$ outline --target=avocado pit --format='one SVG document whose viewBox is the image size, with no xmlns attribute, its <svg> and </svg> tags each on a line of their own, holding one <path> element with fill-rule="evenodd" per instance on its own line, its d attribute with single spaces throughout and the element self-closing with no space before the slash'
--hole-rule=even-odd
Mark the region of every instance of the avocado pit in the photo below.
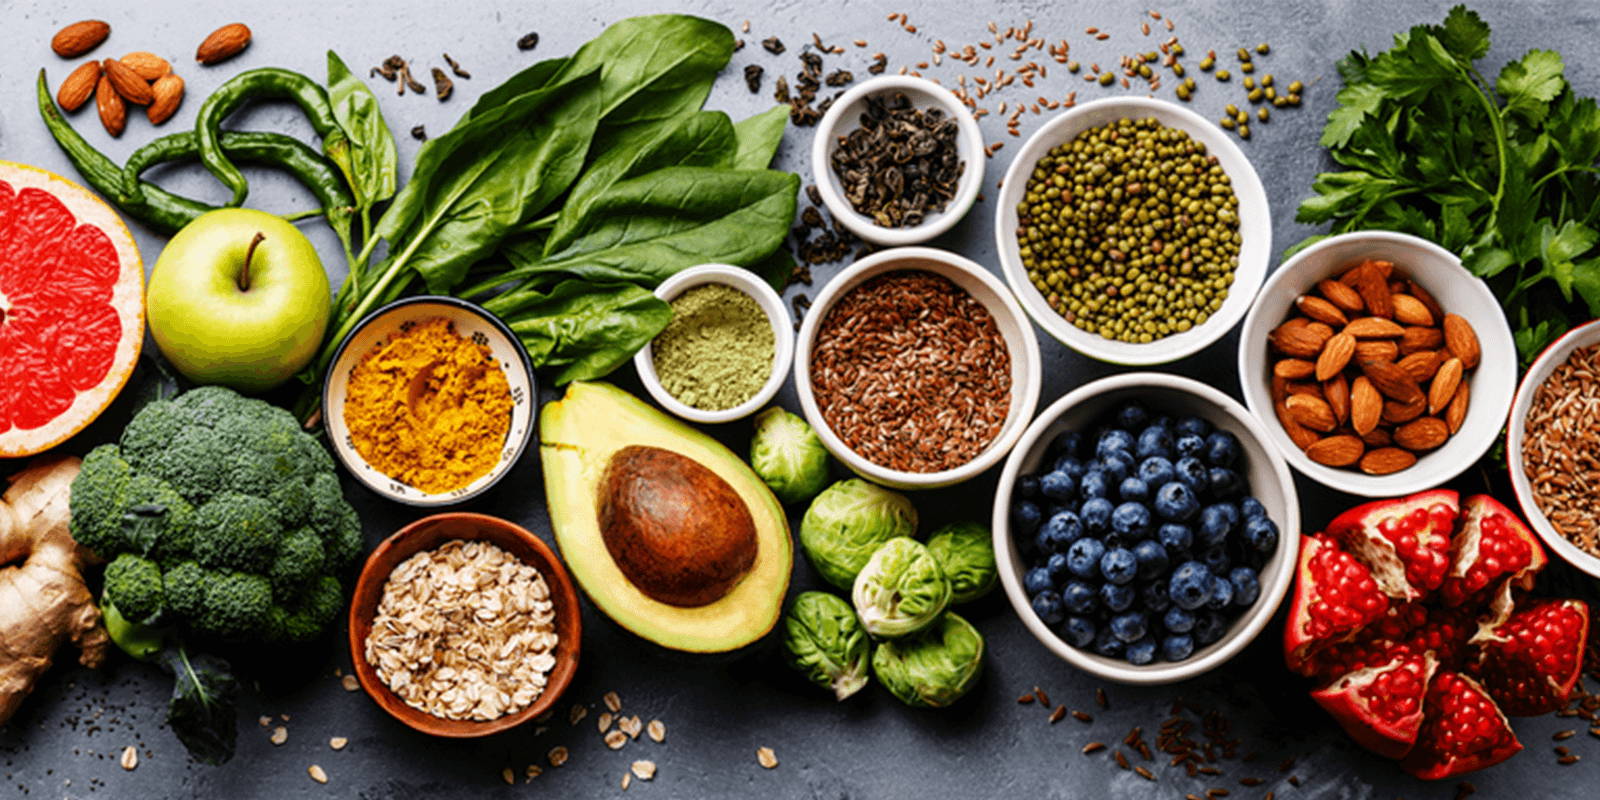
<svg viewBox="0 0 1600 800">
<path fill-rule="evenodd" d="M 692 607 L 708 605 L 726 596 L 754 565 L 758 546 L 754 520 L 743 500 L 723 478 L 701 463 L 678 453 L 652 446 L 633 445 L 619 449 L 610 457 L 599 487 L 599 527 L 608 552 L 625 577 L 645 595 L 668 605 Z"/>
</svg>

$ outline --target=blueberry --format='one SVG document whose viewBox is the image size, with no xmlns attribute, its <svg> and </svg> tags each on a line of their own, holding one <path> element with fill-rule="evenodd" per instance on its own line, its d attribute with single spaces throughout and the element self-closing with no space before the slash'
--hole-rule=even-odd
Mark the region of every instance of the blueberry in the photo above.
<svg viewBox="0 0 1600 800">
<path fill-rule="evenodd" d="M 1066 562 L 1071 574 L 1077 577 L 1086 579 L 1099 577 L 1099 562 L 1105 551 L 1105 546 L 1099 539 L 1089 538 L 1081 538 L 1073 543 L 1065 556 Z"/>
<path fill-rule="evenodd" d="M 1152 663 L 1155 659 L 1158 648 L 1158 643 L 1154 636 L 1148 634 L 1142 638 L 1127 645 L 1125 653 L 1126 660 L 1132 665 L 1140 666 Z"/>
<path fill-rule="evenodd" d="M 1159 488 L 1156 492 L 1153 504 L 1156 512 L 1166 520 L 1182 522 L 1193 518 L 1200 508 L 1195 492 L 1184 481 L 1172 480 Z"/>
<path fill-rule="evenodd" d="M 1243 540 L 1251 549 L 1258 553 L 1267 554 L 1274 552 L 1277 546 L 1279 532 L 1275 523 L 1270 519 L 1264 516 L 1248 518 L 1244 526 L 1243 533 Z"/>
<path fill-rule="evenodd" d="M 1231 498 L 1243 491 L 1245 485 L 1243 480 L 1238 473 L 1229 468 L 1213 466 L 1208 469 L 1207 474 L 1208 489 L 1212 497 L 1219 499 Z"/>
<path fill-rule="evenodd" d="M 1077 648 L 1084 648 L 1093 643 L 1096 633 L 1096 626 L 1090 619 L 1080 616 L 1071 616 L 1066 619 L 1061 628 L 1068 643 Z"/>
<path fill-rule="evenodd" d="M 1158 530 L 1157 538 L 1170 555 L 1189 551 L 1193 543 L 1193 533 L 1189 526 L 1176 523 L 1164 523 Z"/>
<path fill-rule="evenodd" d="M 1054 586 L 1059 586 L 1065 583 L 1072 574 L 1070 555 L 1061 553 L 1056 553 L 1048 557 L 1045 567 Z"/>
<path fill-rule="evenodd" d="M 1199 608 L 1209 600 L 1211 591 L 1211 573 L 1204 564 L 1193 561 L 1182 563 L 1172 574 L 1169 583 L 1169 592 L 1176 606 L 1185 610 L 1191 611 Z"/>
<path fill-rule="evenodd" d="M 1175 479 L 1183 483 L 1198 497 L 1204 493 L 1208 485 L 1208 470 L 1200 459 L 1192 456 L 1180 458 L 1174 465 Z"/>
<path fill-rule="evenodd" d="M 1022 500 L 1015 503 L 1012 508 L 1011 520 L 1017 534 L 1024 537 L 1035 532 L 1040 525 L 1042 513 L 1039 506 L 1034 502 L 1027 500 Z"/>
<path fill-rule="evenodd" d="M 1054 583 L 1046 567 L 1035 567 L 1028 570 L 1024 576 L 1024 587 L 1026 592 L 1030 597 L 1053 588 Z"/>
<path fill-rule="evenodd" d="M 1142 459 L 1156 456 L 1168 457 L 1172 454 L 1173 442 L 1171 431 L 1165 428 L 1157 426 L 1149 426 L 1139 433 L 1135 449 L 1135 455 Z"/>
<path fill-rule="evenodd" d="M 1105 472 L 1109 480 L 1114 484 L 1119 483 L 1130 475 L 1135 467 L 1136 461 L 1132 454 L 1124 451 L 1116 451 L 1099 460 L 1100 469 Z"/>
<path fill-rule="evenodd" d="M 1115 422 L 1124 429 L 1133 430 L 1142 427 L 1149 418 L 1148 410 L 1137 401 L 1130 401 L 1119 407 L 1115 415 Z"/>
<path fill-rule="evenodd" d="M 1109 583 L 1101 584 L 1099 593 L 1101 601 L 1108 611 L 1115 612 L 1125 611 L 1131 607 L 1136 599 L 1136 592 L 1131 585 Z"/>
<path fill-rule="evenodd" d="M 1088 470 L 1088 466 L 1077 457 L 1068 455 L 1058 459 L 1053 466 L 1053 470 L 1065 473 L 1070 476 L 1076 481 L 1080 481 Z"/>
<path fill-rule="evenodd" d="M 1114 531 L 1122 536 L 1134 539 L 1141 538 L 1148 536 L 1151 530 L 1152 520 L 1148 507 L 1141 503 L 1133 502 L 1125 502 L 1115 508 L 1111 518 L 1111 524 Z"/>
<path fill-rule="evenodd" d="M 1109 529 L 1114 506 L 1108 498 L 1098 497 L 1086 500 L 1080 508 L 1079 515 L 1085 529 L 1091 533 L 1103 533 Z"/>
<path fill-rule="evenodd" d="M 1173 480 L 1174 474 L 1172 463 L 1168 458 L 1161 456 L 1153 456 L 1144 459 L 1139 465 L 1136 473 L 1137 477 L 1145 482 L 1152 488 L 1157 488 Z"/>
<path fill-rule="evenodd" d="M 1222 616 L 1216 612 L 1207 611 L 1197 616 L 1194 634 L 1196 642 L 1201 646 L 1209 645 L 1221 639 L 1226 631 L 1226 623 Z"/>
<path fill-rule="evenodd" d="M 1137 573 L 1139 578 L 1148 580 L 1156 577 L 1166 571 L 1169 564 L 1169 558 L 1166 548 L 1159 542 L 1153 539 L 1146 539 L 1135 544 L 1132 553 L 1137 563 Z"/>
<path fill-rule="evenodd" d="M 1108 657 L 1117 657 L 1122 654 L 1126 646 L 1124 642 L 1114 636 L 1108 628 L 1100 628 L 1096 633 L 1092 648 L 1097 654 Z"/>
<path fill-rule="evenodd" d="M 1081 537 L 1083 533 L 1083 525 L 1077 514 L 1070 510 L 1063 510 L 1053 513 L 1045 522 L 1041 531 L 1042 551 L 1053 553 L 1065 552 L 1072 542 Z"/>
<path fill-rule="evenodd" d="M 1119 487 L 1119 496 L 1125 502 L 1129 501 L 1143 503 L 1149 499 L 1150 491 L 1149 485 L 1138 477 L 1130 476 L 1122 481 Z"/>
<path fill-rule="evenodd" d="M 1072 499 L 1077 489 L 1077 482 L 1069 475 L 1062 471 L 1054 470 L 1047 473 L 1040 478 L 1040 491 L 1045 497 L 1058 502 L 1065 502 Z"/>
<path fill-rule="evenodd" d="M 1031 605 L 1034 611 L 1043 622 L 1048 625 L 1053 625 L 1061 621 L 1066 616 L 1060 597 L 1054 591 L 1048 590 L 1037 594 L 1031 599 Z"/>
<path fill-rule="evenodd" d="M 1061 591 L 1061 598 L 1066 608 L 1070 613 L 1079 614 L 1086 614 L 1093 611 L 1098 598 L 1096 591 L 1091 585 L 1077 580 L 1070 580 Z"/>
<path fill-rule="evenodd" d="M 1211 597 L 1208 601 L 1206 607 L 1212 610 L 1221 610 L 1227 608 L 1233 601 L 1233 587 L 1231 581 L 1222 574 L 1212 574 L 1212 592 Z"/>
<path fill-rule="evenodd" d="M 1202 547 L 1210 547 L 1222 544 L 1238 523 L 1239 517 L 1237 507 L 1230 503 L 1218 503 L 1207 506 L 1201 510 L 1197 532 L 1199 542 Z"/>
<path fill-rule="evenodd" d="M 1195 435 L 1180 435 L 1175 441 L 1175 452 L 1178 457 L 1197 457 L 1203 454 L 1205 447 L 1205 438 Z"/>
<path fill-rule="evenodd" d="M 1076 431 L 1068 430 L 1057 434 L 1052 440 L 1049 447 L 1049 452 L 1053 457 L 1070 456 L 1077 456 L 1082 454 L 1082 436 Z"/>
<path fill-rule="evenodd" d="M 1148 624 L 1148 615 L 1142 612 L 1136 611 L 1118 614 L 1109 620 L 1109 628 L 1115 636 L 1125 642 L 1132 642 L 1144 637 L 1147 632 Z"/>
<path fill-rule="evenodd" d="M 1116 451 L 1131 452 L 1135 444 L 1134 435 L 1127 430 L 1119 428 L 1110 428 L 1102 431 L 1097 440 L 1094 453 L 1096 457 L 1103 459 L 1108 453 Z"/>
<path fill-rule="evenodd" d="M 1106 580 L 1115 584 L 1126 584 L 1132 581 L 1137 571 L 1137 561 L 1133 552 L 1123 548 L 1112 548 L 1105 552 L 1100 561 L 1100 571 Z"/>
<path fill-rule="evenodd" d="M 1204 437 L 1208 435 L 1212 429 L 1210 423 L 1200 417 L 1188 416 L 1178 420 L 1175 427 L 1177 434 L 1182 435 L 1193 435 Z"/>
<path fill-rule="evenodd" d="M 1199 555 L 1200 562 L 1206 566 L 1208 570 L 1219 575 L 1226 574 L 1232 563 L 1225 546 L 1220 545 L 1203 549 Z"/>
<path fill-rule="evenodd" d="M 1196 618 L 1193 612 L 1174 605 L 1165 612 L 1162 620 L 1164 628 L 1171 633 L 1186 633 L 1192 630 L 1196 622 Z"/>
<path fill-rule="evenodd" d="M 1161 647 L 1162 656 L 1165 660 L 1175 662 L 1184 660 L 1192 654 L 1194 649 L 1194 639 L 1190 636 L 1182 634 L 1174 634 L 1166 637 L 1162 640 Z"/>
<path fill-rule="evenodd" d="M 1102 469 L 1089 469 L 1079 481 L 1078 490 L 1083 499 L 1104 498 L 1110 496 L 1110 478 Z"/>
<path fill-rule="evenodd" d="M 1206 439 L 1206 460 L 1214 466 L 1225 467 L 1231 467 L 1240 455 L 1240 446 L 1236 437 L 1231 433 L 1224 431 L 1217 431 L 1210 434 Z"/>
<path fill-rule="evenodd" d="M 1037 475 L 1025 475 L 1017 479 L 1014 490 L 1014 497 L 1030 500 L 1037 498 L 1039 494 L 1040 480 Z"/>
<path fill-rule="evenodd" d="M 1267 515 L 1267 511 L 1258 499 L 1252 496 L 1247 496 L 1239 501 L 1240 510 L 1243 517 L 1247 520 L 1258 518 L 1265 518 Z"/>
<path fill-rule="evenodd" d="M 1140 604 L 1145 609 L 1154 614 L 1162 614 L 1170 608 L 1172 603 L 1165 575 L 1162 575 L 1140 585 L 1138 591 Z"/>
<path fill-rule="evenodd" d="M 1253 568 L 1240 566 L 1233 568 L 1229 573 L 1228 579 L 1233 591 L 1233 600 L 1236 605 L 1242 607 L 1252 606 L 1258 598 L 1260 593 L 1260 586 L 1258 574 Z"/>
</svg>

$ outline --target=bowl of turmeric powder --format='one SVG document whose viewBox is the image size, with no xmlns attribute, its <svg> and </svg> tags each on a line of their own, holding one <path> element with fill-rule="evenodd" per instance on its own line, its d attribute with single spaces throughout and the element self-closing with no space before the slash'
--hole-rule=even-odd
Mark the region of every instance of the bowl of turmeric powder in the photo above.
<svg viewBox="0 0 1600 800">
<path fill-rule="evenodd" d="M 513 331 L 493 314 L 470 302 L 444 296 L 418 296 L 390 303 L 363 319 L 337 350 L 323 389 L 323 420 L 335 453 L 350 473 L 375 493 L 409 505 L 433 507 L 463 502 L 491 488 L 521 456 L 534 433 L 537 392 L 531 362 Z"/>
</svg>

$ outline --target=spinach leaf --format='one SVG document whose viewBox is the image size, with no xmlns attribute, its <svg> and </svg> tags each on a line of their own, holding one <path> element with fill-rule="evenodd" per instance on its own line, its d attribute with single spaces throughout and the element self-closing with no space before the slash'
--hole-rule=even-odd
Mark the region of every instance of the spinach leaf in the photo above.
<svg viewBox="0 0 1600 800">
<path fill-rule="evenodd" d="M 162 651 L 164 667 L 174 675 L 175 683 L 168 706 L 167 723 L 193 758 L 206 764 L 219 765 L 228 761 L 234 755 L 237 733 L 235 700 L 238 689 L 238 683 L 226 662 L 216 656 L 188 653 L 180 640 Z"/>
<path fill-rule="evenodd" d="M 377 99 L 364 82 L 354 76 L 333 50 L 327 52 L 329 98 L 334 117 L 344 132 L 348 143 L 347 159 L 339 164 L 358 206 L 365 210 L 394 196 L 397 184 L 397 158 L 394 138 L 383 117 Z"/>
<path fill-rule="evenodd" d="M 710 20 L 681 14 L 663 14 L 622 19 L 581 47 L 572 57 L 568 69 L 579 73 L 599 69 L 602 127 L 617 127 L 644 121 L 670 118 L 701 108 L 718 73 L 732 58 L 734 35 L 726 26 Z"/>
<path fill-rule="evenodd" d="M 764 169 L 769 166 L 781 142 L 789 117 L 789 106 L 779 105 L 767 111 L 742 120 L 734 125 L 739 148 L 732 165 L 737 169 Z"/>
<path fill-rule="evenodd" d="M 535 366 L 563 367 L 554 379 L 556 384 L 602 377 L 626 362 L 667 326 L 672 316 L 671 307 L 648 290 L 630 283 L 597 284 L 582 280 L 564 280 L 548 292 L 524 292 L 515 307 L 501 314 L 523 343 Z"/>
<path fill-rule="evenodd" d="M 561 57 L 538 62 L 514 75 L 501 84 L 484 93 L 462 118 L 463 122 L 506 104 L 519 95 L 550 88 L 582 75 L 566 70 L 571 61 L 571 57 Z"/>
</svg>

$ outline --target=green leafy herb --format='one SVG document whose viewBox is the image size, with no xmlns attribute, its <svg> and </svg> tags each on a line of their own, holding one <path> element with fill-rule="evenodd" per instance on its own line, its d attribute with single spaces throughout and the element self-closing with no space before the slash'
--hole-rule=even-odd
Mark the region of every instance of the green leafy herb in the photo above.
<svg viewBox="0 0 1600 800">
<path fill-rule="evenodd" d="M 230 760 L 234 752 L 237 734 L 235 699 L 238 691 L 238 683 L 226 662 L 217 657 L 204 654 L 189 654 L 180 641 L 162 651 L 165 666 L 174 676 L 175 683 L 168 707 L 167 722 L 192 757 L 205 764 L 218 765 Z"/>
<path fill-rule="evenodd" d="M 785 105 L 780 105 L 736 123 L 734 127 L 738 145 L 738 151 L 734 158 L 733 166 L 738 169 L 763 169 L 769 166 L 781 142 L 790 114 L 790 108 Z"/>
<path fill-rule="evenodd" d="M 561 369 L 554 378 L 558 384 L 604 376 L 625 362 L 666 327 L 673 315 L 670 306 L 649 290 L 630 283 L 596 284 L 571 278 L 556 285 L 547 293 L 530 291 L 519 294 L 517 304 L 504 306 L 500 312 L 527 348 L 533 362 Z"/>
</svg>

